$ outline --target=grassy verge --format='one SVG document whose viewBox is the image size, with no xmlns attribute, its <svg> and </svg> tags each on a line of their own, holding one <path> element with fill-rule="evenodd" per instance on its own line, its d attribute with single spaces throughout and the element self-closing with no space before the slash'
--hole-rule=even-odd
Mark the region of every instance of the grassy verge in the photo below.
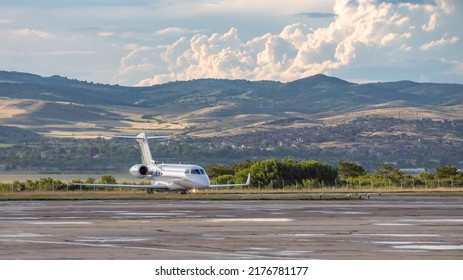
<svg viewBox="0 0 463 280">
<path fill-rule="evenodd" d="M 54 192 L 48 191 L 14 192 L 4 192 L 0 193 L 0 200 L 6 201 L 11 200 L 117 200 L 340 200 L 359 199 L 360 194 L 363 199 L 367 199 L 368 193 L 373 198 L 381 195 L 386 196 L 394 195 L 395 196 L 417 195 L 422 196 L 463 196 L 463 189 L 416 190 L 395 190 L 391 191 L 377 190 L 341 190 L 323 189 L 307 191 L 281 190 L 264 191 L 251 189 L 253 190 L 208 190 L 191 193 L 187 195 L 183 195 L 171 192 L 167 193 L 157 193 L 149 195 L 142 191 L 123 190 L 121 191 L 58 191 Z"/>
<path fill-rule="evenodd" d="M 150 195 L 143 192 L 117 191 L 108 192 L 78 191 L 73 192 L 31 192 L 9 193 L 0 193 L 0 200 L 75 200 L 313 200 L 315 199 L 320 200 L 320 194 L 302 193 L 238 193 L 234 192 L 224 193 L 211 193 L 203 192 L 184 195 L 177 193 L 157 193 Z M 339 200 L 352 199 L 352 197 L 345 194 L 328 194 L 322 196 L 322 199 L 331 200 Z"/>
</svg>

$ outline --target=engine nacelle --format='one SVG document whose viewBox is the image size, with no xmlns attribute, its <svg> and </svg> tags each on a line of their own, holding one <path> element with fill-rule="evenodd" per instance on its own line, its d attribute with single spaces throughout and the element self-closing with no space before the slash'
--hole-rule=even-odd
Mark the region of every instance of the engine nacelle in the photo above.
<svg viewBox="0 0 463 280">
<path fill-rule="evenodd" d="M 139 179 L 141 179 L 147 176 L 149 172 L 149 171 L 148 167 L 142 164 L 136 164 L 129 169 L 129 173 L 133 176 Z"/>
</svg>

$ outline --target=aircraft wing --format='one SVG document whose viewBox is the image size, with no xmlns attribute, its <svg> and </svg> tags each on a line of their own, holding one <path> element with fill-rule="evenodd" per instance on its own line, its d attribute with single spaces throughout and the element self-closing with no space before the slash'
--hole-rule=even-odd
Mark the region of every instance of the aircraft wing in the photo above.
<svg viewBox="0 0 463 280">
<path fill-rule="evenodd" d="M 83 184 L 78 183 L 73 185 L 82 186 L 87 186 L 106 187 L 124 188 L 143 189 L 151 189 L 168 190 L 169 188 L 170 187 L 166 184 L 143 185 L 139 185 L 119 184 Z"/>
<path fill-rule="evenodd" d="M 248 173 L 248 175 L 246 183 L 242 184 L 223 184 L 211 185 L 208 187 L 212 188 L 227 187 L 247 186 L 251 185 L 250 184 L 251 176 L 250 178 L 250 173 Z"/>
</svg>

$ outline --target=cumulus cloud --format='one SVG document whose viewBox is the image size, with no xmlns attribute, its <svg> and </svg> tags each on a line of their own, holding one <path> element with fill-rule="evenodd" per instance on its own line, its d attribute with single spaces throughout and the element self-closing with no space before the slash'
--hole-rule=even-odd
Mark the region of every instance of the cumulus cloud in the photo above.
<svg viewBox="0 0 463 280">
<path fill-rule="evenodd" d="M 429 22 L 423 25 L 422 28 L 425 31 L 434 31 L 436 29 L 437 23 L 437 13 L 434 13 L 430 16 L 429 21 Z"/>
<path fill-rule="evenodd" d="M 124 84 L 133 84 L 134 82 L 131 77 L 137 77 L 147 72 L 151 72 L 156 70 L 156 64 L 151 60 L 146 55 L 153 51 L 153 48 L 146 47 L 140 46 L 134 44 L 130 44 L 123 47 L 125 49 L 130 51 L 128 55 L 121 58 L 120 61 L 120 66 L 117 75 L 113 78 L 113 82 Z"/>
<path fill-rule="evenodd" d="M 437 40 L 434 40 L 428 43 L 424 44 L 420 46 L 420 50 L 425 51 L 427 51 L 431 49 L 447 45 L 456 43 L 460 40 L 459 39 L 457 36 L 453 36 L 449 38 L 447 34 L 446 33 L 443 37 Z"/>
<path fill-rule="evenodd" d="M 403 51 L 408 52 L 412 50 L 413 49 L 409 46 L 405 44 L 404 43 L 401 47 L 400 45 L 400 49 Z"/>
<path fill-rule="evenodd" d="M 10 33 L 15 36 L 28 37 L 35 37 L 47 39 L 54 37 L 49 33 L 44 31 L 25 28 L 26 29 L 21 29 L 11 30 Z"/>
<path fill-rule="evenodd" d="M 443 12 L 444 2 L 424 1 L 335 0 L 332 15 L 336 15 L 329 26 L 315 29 L 301 23 L 297 23 L 285 26 L 279 34 L 265 34 L 246 41 L 241 39 L 237 28 L 231 28 L 226 32 L 209 35 L 200 33 L 191 37 L 183 36 L 171 44 L 160 48 L 137 48 L 121 59 L 121 66 L 117 77 L 127 78 L 130 73 L 151 69 L 153 75 L 134 83 L 141 85 L 152 85 L 174 80 L 182 80 L 202 78 L 220 78 L 262 80 L 266 79 L 288 81 L 319 73 L 330 74 L 338 69 L 353 64 L 365 48 L 377 51 L 395 50 L 397 52 L 410 52 L 412 48 L 410 41 L 414 32 L 419 32 L 411 22 L 408 12 L 417 5 L 421 7 L 421 12 L 426 21 L 421 23 L 423 31 L 430 32 L 436 29 L 438 13 Z M 421 46 L 422 51 L 443 45 L 455 43 L 459 38 L 446 35 L 440 39 Z M 169 29 L 157 31 L 161 34 L 176 32 L 180 33 L 184 30 Z"/>
</svg>

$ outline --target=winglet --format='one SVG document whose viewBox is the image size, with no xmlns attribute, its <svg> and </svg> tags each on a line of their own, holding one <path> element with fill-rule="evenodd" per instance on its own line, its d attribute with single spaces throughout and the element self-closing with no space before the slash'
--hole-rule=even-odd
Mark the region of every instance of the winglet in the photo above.
<svg viewBox="0 0 463 280">
<path fill-rule="evenodd" d="M 248 173 L 247 182 L 246 180 L 245 186 L 249 186 L 251 182 L 251 175 L 252 174 Z"/>
</svg>

